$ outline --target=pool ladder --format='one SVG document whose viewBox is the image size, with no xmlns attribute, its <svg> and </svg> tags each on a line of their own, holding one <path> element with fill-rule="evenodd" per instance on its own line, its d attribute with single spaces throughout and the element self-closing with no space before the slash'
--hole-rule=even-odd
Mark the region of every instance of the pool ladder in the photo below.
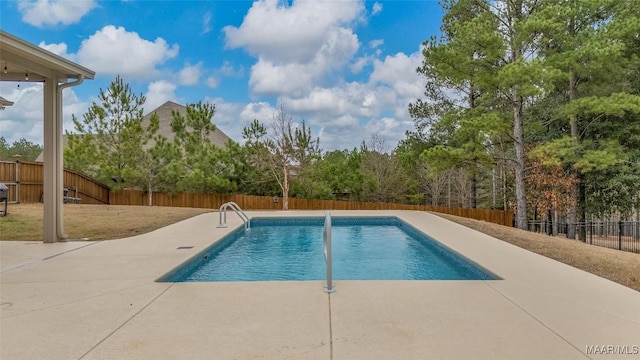
<svg viewBox="0 0 640 360">
<path fill-rule="evenodd" d="M 223 228 L 227 227 L 227 215 L 226 217 L 227 209 L 229 208 L 233 209 L 236 214 L 243 220 L 245 229 L 248 230 L 250 229 L 250 221 L 248 217 L 240 207 L 234 202 L 227 202 L 222 205 L 219 209 L 219 223 L 218 228 Z"/>
<path fill-rule="evenodd" d="M 331 229 L 332 223 L 331 216 L 329 212 L 327 212 L 325 218 L 323 230 L 323 240 L 324 254 L 327 271 L 327 283 L 324 292 L 329 293 L 335 292 L 335 288 L 332 282 L 332 252 Z"/>
</svg>

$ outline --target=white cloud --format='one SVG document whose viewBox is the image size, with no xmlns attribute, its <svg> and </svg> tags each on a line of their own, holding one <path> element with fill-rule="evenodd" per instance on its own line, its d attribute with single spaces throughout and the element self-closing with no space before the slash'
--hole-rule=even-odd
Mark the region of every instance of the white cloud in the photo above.
<svg viewBox="0 0 640 360">
<path fill-rule="evenodd" d="M 76 55 L 74 54 L 67 53 L 68 47 L 66 43 L 62 43 L 54 44 L 56 43 L 47 44 L 43 41 L 38 44 L 39 47 L 51 52 L 57 55 L 72 61 L 76 61 Z"/>
<path fill-rule="evenodd" d="M 318 75 L 312 65 L 303 65 L 294 63 L 283 65 L 277 65 L 267 61 L 260 60 L 259 62 L 252 66 L 249 83 L 254 92 L 261 94 L 270 94 L 275 95 L 288 93 L 298 96 L 302 96 L 309 86 Z"/>
<path fill-rule="evenodd" d="M 320 143 L 320 147 L 327 151 L 339 149 L 350 149 L 357 145 L 363 135 L 361 126 L 357 117 L 349 115 L 344 115 L 339 117 L 323 119 L 312 118 L 311 123 L 313 124 L 312 135 L 318 136 Z"/>
<path fill-rule="evenodd" d="M 421 65 L 422 59 L 421 52 L 417 51 L 409 55 L 402 53 L 386 56 L 383 61 L 377 60 L 373 62 L 373 71 L 370 76 L 369 85 L 375 85 L 378 90 L 377 92 L 378 100 L 383 102 L 385 108 L 393 114 L 395 121 L 399 121 L 402 125 L 402 132 L 411 128 L 412 121 L 408 113 L 408 104 L 421 97 L 425 86 L 425 82 L 424 78 L 417 76 L 416 69 Z M 384 123 L 387 132 L 393 132 L 388 121 Z M 393 134 L 399 135 L 400 131 Z M 387 96 L 383 98 L 383 93 Z M 376 127 L 380 127 L 379 123 Z"/>
<path fill-rule="evenodd" d="M 173 101 L 178 102 L 177 97 L 175 94 L 176 85 L 167 81 L 163 80 L 152 82 L 148 85 L 148 90 L 146 94 L 146 101 L 144 106 L 145 110 L 145 114 L 149 112 L 163 104 L 167 101 Z"/>
<path fill-rule="evenodd" d="M 307 118 L 309 124 L 311 124 L 313 136 L 318 136 L 320 140 L 320 147 L 326 151 L 348 149 L 353 149 L 374 135 L 379 134 L 385 137 L 391 149 L 395 148 L 396 144 L 405 137 L 405 131 L 413 129 L 413 122 L 390 117 L 381 117 L 364 118 L 351 115 L 343 115 L 335 117 L 326 117 L 319 115 Z"/>
<path fill-rule="evenodd" d="M 100 75 L 104 74 L 113 75 L 119 74 L 128 78 L 136 78 L 149 79 L 157 76 L 158 72 L 157 67 L 169 59 L 176 57 L 179 51 L 177 43 L 170 47 L 164 39 L 158 38 L 153 42 L 142 38 L 135 32 L 129 32 L 123 27 L 116 27 L 112 25 L 107 25 L 87 39 L 83 40 L 77 55 L 78 61 L 83 65 L 95 71 Z"/>
<path fill-rule="evenodd" d="M 179 76 L 179 80 L 181 85 L 194 85 L 198 84 L 202 71 L 202 62 L 197 63 L 199 64 L 193 65 L 187 65 L 180 71 Z"/>
<path fill-rule="evenodd" d="M 227 48 L 244 48 L 259 60 L 251 67 L 251 74 L 249 83 L 254 93 L 270 95 L 294 94 L 299 97 L 303 95 L 317 83 L 346 64 L 358 50 L 360 45 L 357 36 L 349 26 L 359 20 L 364 9 L 362 1 L 329 1 L 301 0 L 295 1 L 289 6 L 277 0 L 261 0 L 254 3 L 239 27 L 228 26 L 224 28 Z"/>
<path fill-rule="evenodd" d="M 364 105 L 366 96 L 371 92 L 365 85 L 356 82 L 330 88 L 325 88 L 317 87 L 311 90 L 308 95 L 300 98 L 283 97 L 284 101 L 291 110 L 305 114 L 330 116 L 332 117 L 347 114 L 358 117 L 363 116 L 371 116 L 375 114 L 376 110 L 370 107 Z"/>
<path fill-rule="evenodd" d="M 325 42 L 319 49 L 313 61 L 317 65 L 321 66 L 326 70 L 337 68 L 346 62 L 355 54 L 359 47 L 359 43 L 357 35 L 354 34 L 351 29 L 341 28 L 330 30 L 326 35 Z"/>
<path fill-rule="evenodd" d="M 405 131 L 413 129 L 413 122 L 407 111 L 408 104 L 421 96 L 424 89 L 424 80 L 416 74 L 415 69 L 421 64 L 421 56 L 419 51 L 409 55 L 398 53 L 380 60 L 372 57 L 360 58 L 353 66 L 363 66 L 370 60 L 373 64 L 373 70 L 367 83 L 354 82 L 337 84 L 331 87 L 316 86 L 310 89 L 302 96 L 291 95 L 280 97 L 297 117 L 308 119 L 313 126 L 314 134 L 320 134 L 321 147 L 328 149 L 352 148 L 373 135 L 380 134 L 387 139 L 391 148 L 404 138 Z M 360 119 L 354 124 L 354 119 Z"/>
<path fill-rule="evenodd" d="M 247 124 L 256 119 L 265 124 L 269 122 L 273 114 L 276 109 L 272 107 L 269 103 L 265 102 L 248 103 L 240 112 L 240 117 L 243 121 L 247 122 Z"/>
<path fill-rule="evenodd" d="M 352 149 L 359 146 L 364 141 L 366 141 L 374 135 L 381 135 L 385 138 L 391 149 L 395 148 L 396 144 L 405 137 L 405 131 L 414 128 L 412 123 L 388 117 L 360 120 L 349 115 L 345 115 L 334 119 L 326 119 L 323 121 L 313 121 L 317 124 L 312 135 L 319 135 L 321 148 L 328 150 Z"/>
<path fill-rule="evenodd" d="M 383 10 L 383 5 L 380 3 L 376 2 L 373 4 L 372 11 L 372 15 L 376 15 L 377 14 Z"/>
<path fill-rule="evenodd" d="M 225 61 L 221 67 L 218 70 L 221 75 L 228 77 L 239 77 L 243 76 L 244 72 L 244 69 L 241 64 L 238 68 L 234 68 L 232 64 L 228 61 Z"/>
<path fill-rule="evenodd" d="M 308 62 L 312 60 L 318 51 L 326 42 L 326 33 L 357 20 L 363 10 L 362 1 L 333 1 L 299 0 L 288 6 L 277 0 L 260 0 L 254 2 L 239 27 L 228 26 L 223 29 L 226 36 L 226 46 L 230 48 L 244 48 L 252 54 L 263 58 L 267 61 L 286 62 Z"/>
<path fill-rule="evenodd" d="M 207 78 L 206 83 L 208 87 L 213 89 L 219 86 L 219 81 L 213 76 L 211 76 Z"/>
<path fill-rule="evenodd" d="M 43 90 L 41 84 L 24 84 L 19 88 L 13 83 L 2 83 L 0 95 L 6 99 L 14 102 L 14 106 L 4 108 L 6 109 L 0 111 L 0 136 L 4 137 L 10 143 L 24 137 L 28 140 L 39 143 L 42 143 L 43 136 L 42 132 L 43 112 Z"/>
<path fill-rule="evenodd" d="M 416 70 L 421 64 L 422 59 L 420 52 L 416 52 L 408 56 L 401 52 L 391 56 L 386 56 L 383 61 L 377 60 L 373 62 L 374 69 L 370 77 L 370 82 L 375 83 L 389 85 L 400 97 L 411 98 L 416 98 L 422 95 L 424 87 L 424 80 L 417 75 Z"/>
<path fill-rule="evenodd" d="M 13 106 L 5 108 L 5 110 L 0 111 L 0 136 L 5 137 L 9 143 L 24 138 L 34 143 L 43 144 L 43 88 L 41 84 L 23 84 L 18 88 L 15 83 L 3 83 L 0 86 L 0 96 L 14 102 Z M 87 110 L 90 104 L 87 102 L 80 100 L 72 89 L 66 89 L 63 93 L 63 130 L 73 131 L 73 124 L 71 118 L 73 113 L 80 118 Z"/>
<path fill-rule="evenodd" d="M 377 48 L 382 45 L 384 44 L 384 39 L 374 39 L 376 40 L 371 40 L 369 43 L 369 47 L 372 48 Z"/>
<path fill-rule="evenodd" d="M 72 114 L 76 116 L 78 119 L 82 119 L 83 116 L 88 110 L 91 105 L 88 101 L 84 101 L 79 98 L 72 89 L 67 89 L 63 91 L 63 130 L 71 132 L 75 131 L 74 126 L 72 119 Z"/>
<path fill-rule="evenodd" d="M 374 134 L 382 134 L 394 146 L 413 125 L 406 111 L 409 102 L 421 95 L 423 87 L 422 80 L 414 73 L 421 60 L 419 52 L 411 55 L 400 53 L 378 60 L 383 39 L 372 40 L 367 46 L 376 52 L 353 59 L 360 47 L 357 35 L 350 27 L 362 14 L 362 3 L 333 1 L 294 1 L 290 7 L 275 0 L 255 1 L 239 27 L 228 27 L 224 29 L 227 48 L 243 48 L 256 57 L 257 61 L 251 68 L 249 84 L 254 94 L 275 96 L 284 101 L 293 118 L 298 121 L 305 119 L 311 125 L 313 134 L 321 137 L 321 147 L 329 150 L 355 147 Z M 273 115 L 273 108 L 265 103 L 253 103 L 242 109 L 240 117 L 246 121 L 256 118 L 266 123 Z M 368 82 L 345 82 L 341 77 L 341 70 L 347 63 L 352 73 L 360 73 L 368 66 L 372 65 L 372 71 Z M 382 11 L 382 4 L 377 3 L 373 5 L 372 15 Z"/>
<path fill-rule="evenodd" d="M 205 34 L 210 32 L 211 30 L 210 21 L 211 23 L 212 16 L 210 11 L 208 11 L 204 14 L 203 19 L 203 29 L 202 34 Z"/>
<path fill-rule="evenodd" d="M 385 117 L 381 119 L 377 119 L 369 121 L 365 126 L 365 128 L 368 134 L 380 134 L 386 137 L 392 136 L 398 131 L 401 126 L 401 122 L 393 118 Z M 400 133 L 404 136 L 404 130 Z"/>
<path fill-rule="evenodd" d="M 69 25 L 77 22 L 86 14 L 99 5 L 94 0 L 74 1 L 52 0 L 20 0 L 18 3 L 18 9 L 22 16 L 22 20 L 27 23 L 36 27 L 53 26 L 58 24 Z"/>
<path fill-rule="evenodd" d="M 358 73 L 362 71 L 366 65 L 367 65 L 372 61 L 367 57 L 359 57 L 355 62 L 350 65 L 350 69 L 352 73 Z"/>
<path fill-rule="evenodd" d="M 308 94 L 303 97 L 296 98 L 283 95 L 282 99 L 292 110 L 304 114 L 318 115 L 322 114 L 333 117 L 340 116 L 347 114 L 357 117 L 374 117 L 379 116 L 385 109 L 396 106 L 397 98 L 392 89 L 385 86 L 376 86 L 369 84 L 354 82 L 340 84 L 336 86 L 327 88 L 320 87 L 316 87 L 310 90 Z"/>
<path fill-rule="evenodd" d="M 317 51 L 313 59 L 305 63 L 295 62 L 277 63 L 261 57 L 257 63 L 252 66 L 249 84 L 254 92 L 261 94 L 279 95 L 284 94 L 295 94 L 295 96 L 302 96 L 328 72 L 339 68 L 355 54 L 359 46 L 357 36 L 347 29 L 338 28 L 330 31 L 326 36 L 326 41 Z"/>
</svg>

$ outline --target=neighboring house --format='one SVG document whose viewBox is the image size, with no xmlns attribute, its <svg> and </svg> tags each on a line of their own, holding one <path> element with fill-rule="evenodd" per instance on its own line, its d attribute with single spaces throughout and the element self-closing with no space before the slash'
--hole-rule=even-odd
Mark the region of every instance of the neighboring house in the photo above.
<svg viewBox="0 0 640 360">
<path fill-rule="evenodd" d="M 158 135 L 162 135 L 170 141 L 174 139 L 175 135 L 172 131 L 171 126 L 171 122 L 173 118 L 172 114 L 173 110 L 177 111 L 186 117 L 186 107 L 171 101 L 167 101 L 162 105 L 144 116 L 142 124 L 145 128 L 149 124 L 150 118 L 154 113 L 158 115 L 159 119 L 159 129 L 157 133 Z M 209 138 L 212 144 L 218 147 L 225 147 L 230 139 L 229 137 L 216 126 L 216 130 L 209 134 Z"/>
<path fill-rule="evenodd" d="M 159 127 L 157 135 L 162 135 L 172 142 L 175 136 L 171 128 L 171 122 L 173 118 L 172 113 L 175 110 L 186 116 L 186 107 L 168 100 L 167 102 L 145 115 L 142 122 L 143 126 L 148 126 L 150 117 L 155 113 L 159 118 Z M 228 141 L 231 140 L 226 134 L 216 127 L 215 131 L 212 132 L 209 137 L 211 141 L 211 143 L 219 147 L 223 147 L 227 145 Z M 64 147 L 68 146 L 68 136 L 64 134 L 62 139 Z M 44 156 L 42 151 L 35 161 L 43 162 Z"/>
</svg>

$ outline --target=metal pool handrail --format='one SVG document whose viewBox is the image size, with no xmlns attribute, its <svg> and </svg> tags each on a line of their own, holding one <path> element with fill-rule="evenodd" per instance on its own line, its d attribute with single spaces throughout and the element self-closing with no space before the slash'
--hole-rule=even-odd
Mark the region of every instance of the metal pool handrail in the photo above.
<svg viewBox="0 0 640 360">
<path fill-rule="evenodd" d="M 327 283 L 325 287 L 325 292 L 330 293 L 335 292 L 332 281 L 332 261 L 331 238 L 331 216 L 329 212 L 327 212 L 325 218 L 324 226 L 323 231 L 323 236 L 324 254 L 327 271 Z"/>
<path fill-rule="evenodd" d="M 228 207 L 232 208 L 237 215 L 242 219 L 244 223 L 245 229 L 250 230 L 250 221 L 248 217 L 240 207 L 234 202 L 228 202 L 220 206 L 219 212 L 219 223 L 218 228 L 222 228 L 227 227 L 227 222 L 226 211 Z"/>
</svg>

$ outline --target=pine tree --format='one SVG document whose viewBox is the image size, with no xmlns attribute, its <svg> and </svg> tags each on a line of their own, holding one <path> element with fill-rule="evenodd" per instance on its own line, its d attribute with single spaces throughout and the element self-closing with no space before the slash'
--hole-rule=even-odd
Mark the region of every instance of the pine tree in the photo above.
<svg viewBox="0 0 640 360">
<path fill-rule="evenodd" d="M 215 114 L 215 105 L 199 102 L 192 105 L 187 105 L 185 115 L 174 110 L 171 125 L 172 130 L 175 134 L 174 144 L 181 156 L 180 159 L 174 159 L 170 164 L 168 175 L 177 186 L 177 190 L 182 191 L 207 193 L 236 191 L 237 186 L 230 171 L 233 169 L 232 159 L 223 159 L 226 149 L 221 149 L 212 144 L 209 136 L 216 128 L 212 121 Z"/>
<path fill-rule="evenodd" d="M 129 84 L 124 83 L 122 78 L 118 76 L 106 90 L 100 89 L 97 103 L 95 100 L 80 121 L 74 114 L 72 117 L 75 129 L 73 134 L 67 133 L 69 141 L 69 147 L 65 152 L 65 161 L 68 167 L 94 177 L 105 184 L 109 184 L 112 189 L 118 189 L 139 185 L 136 180 L 140 178 L 140 160 L 144 151 L 144 147 L 155 134 L 157 127 L 152 125 L 146 128 L 142 126 L 143 112 L 143 106 L 146 99 L 142 94 L 136 95 L 132 92 Z"/>
<path fill-rule="evenodd" d="M 536 26 L 543 36 L 543 41 L 546 45 L 538 54 L 544 61 L 545 67 L 558 75 L 556 81 L 560 96 L 564 99 L 547 121 L 568 123 L 568 132 L 562 133 L 554 140 L 542 146 L 541 153 L 554 155 L 546 161 L 563 162 L 577 180 L 573 185 L 572 196 L 576 200 L 568 213 L 568 223 L 586 222 L 586 179 L 592 171 L 602 172 L 628 160 L 619 139 L 610 131 L 592 131 L 604 123 L 620 123 L 621 118 L 630 113 L 640 113 L 640 96 L 631 94 L 630 73 L 638 67 L 637 54 L 629 53 L 628 48 L 637 36 L 640 20 L 635 9 L 637 4 L 632 1 L 602 0 L 547 0 L 543 10 L 538 13 Z M 575 227 L 571 227 L 567 237 L 575 238 Z M 584 229 L 579 235 L 581 240 L 586 240 Z"/>
<path fill-rule="evenodd" d="M 485 162 L 484 148 L 493 136 L 500 136 L 509 128 L 514 149 L 513 165 L 515 178 L 516 222 L 518 227 L 527 228 L 525 129 L 528 102 L 548 90 L 550 74 L 545 72 L 540 60 L 534 56 L 539 49 L 539 35 L 530 31 L 534 15 L 541 6 L 540 1 L 528 0 L 498 1 L 472 0 L 452 1 L 443 2 L 443 39 L 426 43 L 424 52 L 425 62 L 419 71 L 429 80 L 425 94 L 429 101 L 419 102 L 409 109 L 414 118 L 435 118 L 442 122 L 442 127 L 450 129 L 448 142 L 426 153 L 425 157 L 432 160 L 444 157 L 447 164 L 470 164 L 472 178 L 478 174 L 478 164 Z M 455 96 L 448 95 L 452 90 L 457 91 Z M 456 146 L 447 146 L 453 139 Z"/>
</svg>

